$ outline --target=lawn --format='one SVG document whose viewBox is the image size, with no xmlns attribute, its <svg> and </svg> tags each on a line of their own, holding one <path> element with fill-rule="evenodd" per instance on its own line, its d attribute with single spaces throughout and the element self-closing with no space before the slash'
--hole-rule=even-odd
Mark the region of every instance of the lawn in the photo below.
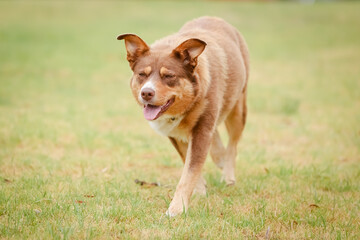
<svg viewBox="0 0 360 240">
<path fill-rule="evenodd" d="M 360 239 L 360 90 L 360 3 L 350 2 L 301 5 L 295 3 L 179 2 L 168 1 L 160 2 L 92 2 L 0 1 L 0 239 L 111 239 L 115 238 L 235 239 Z M 167 139 L 156 134 L 148 125 L 130 92 L 129 83 L 131 72 L 126 61 L 124 43 L 116 40 L 118 33 L 136 33 L 149 43 L 176 31 L 188 20 L 203 15 L 214 15 L 222 17 L 239 29 L 247 40 L 251 55 L 251 71 L 248 89 L 248 121 L 240 144 L 236 170 L 237 184 L 231 188 L 220 182 L 221 174 L 209 158 L 204 167 L 204 175 L 208 185 L 208 196 L 193 196 L 189 213 L 169 219 L 164 215 L 181 174 L 182 164 L 180 158 Z M 160 186 L 135 184 L 135 178 L 149 183 L 158 182 Z M 226 141 L 225 128 L 220 126 L 222 138 Z"/>
</svg>

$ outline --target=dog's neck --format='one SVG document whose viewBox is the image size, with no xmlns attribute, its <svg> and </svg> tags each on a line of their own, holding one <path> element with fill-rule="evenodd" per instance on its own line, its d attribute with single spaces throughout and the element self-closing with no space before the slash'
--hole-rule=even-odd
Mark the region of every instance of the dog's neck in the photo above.
<svg viewBox="0 0 360 240">
<path fill-rule="evenodd" d="M 179 139 L 185 142 L 187 142 L 187 138 L 185 134 L 177 128 L 183 118 L 183 116 L 172 116 L 164 115 L 159 118 L 153 121 L 149 121 L 150 126 L 158 133 L 165 136 L 172 137 Z"/>
</svg>

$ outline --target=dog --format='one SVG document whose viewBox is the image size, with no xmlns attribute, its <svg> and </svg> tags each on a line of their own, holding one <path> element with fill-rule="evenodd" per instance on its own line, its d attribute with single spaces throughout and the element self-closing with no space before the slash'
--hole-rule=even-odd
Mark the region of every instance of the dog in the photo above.
<svg viewBox="0 0 360 240">
<path fill-rule="evenodd" d="M 156 132 L 168 137 L 180 156 L 184 164 L 183 171 L 172 200 L 165 214 L 171 217 L 180 214 L 188 209 L 190 198 L 194 192 L 206 195 L 206 183 L 201 174 L 202 167 L 209 152 L 213 161 L 222 171 L 222 179 L 229 185 L 233 185 L 235 181 L 235 163 L 237 152 L 237 146 L 245 125 L 247 112 L 246 97 L 249 74 L 249 55 L 247 45 L 243 37 L 236 28 L 220 18 L 214 17 L 201 17 L 188 22 L 176 33 L 156 41 L 150 47 L 136 34 L 123 34 L 118 36 L 117 40 L 125 40 L 125 46 L 130 67 L 133 72 L 130 83 L 131 90 L 137 102 L 141 106 L 145 118 Z M 221 122 L 225 122 L 229 138 L 227 148 L 223 146 L 217 127 Z"/>
</svg>

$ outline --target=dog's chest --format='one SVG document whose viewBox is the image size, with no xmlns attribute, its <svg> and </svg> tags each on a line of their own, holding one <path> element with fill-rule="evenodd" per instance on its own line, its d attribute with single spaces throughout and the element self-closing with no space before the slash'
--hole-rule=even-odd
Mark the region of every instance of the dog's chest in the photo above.
<svg viewBox="0 0 360 240">
<path fill-rule="evenodd" d="M 176 138 L 185 142 L 187 142 L 187 137 L 185 132 L 179 129 L 178 128 L 179 123 L 180 123 L 183 118 L 184 117 L 177 117 L 175 118 L 164 116 L 154 121 L 150 121 L 149 123 L 152 128 L 157 132 L 162 135 Z"/>
</svg>

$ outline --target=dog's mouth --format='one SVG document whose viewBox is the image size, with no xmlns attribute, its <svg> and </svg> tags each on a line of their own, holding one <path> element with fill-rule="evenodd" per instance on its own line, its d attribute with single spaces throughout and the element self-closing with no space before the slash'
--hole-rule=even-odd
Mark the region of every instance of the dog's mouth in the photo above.
<svg viewBox="0 0 360 240">
<path fill-rule="evenodd" d="M 151 120 L 149 121 L 155 120 L 161 116 L 174 102 L 175 101 L 175 97 L 174 97 L 169 100 L 163 105 L 159 106 L 148 104 L 144 105 L 143 113 L 146 120 Z"/>
</svg>

